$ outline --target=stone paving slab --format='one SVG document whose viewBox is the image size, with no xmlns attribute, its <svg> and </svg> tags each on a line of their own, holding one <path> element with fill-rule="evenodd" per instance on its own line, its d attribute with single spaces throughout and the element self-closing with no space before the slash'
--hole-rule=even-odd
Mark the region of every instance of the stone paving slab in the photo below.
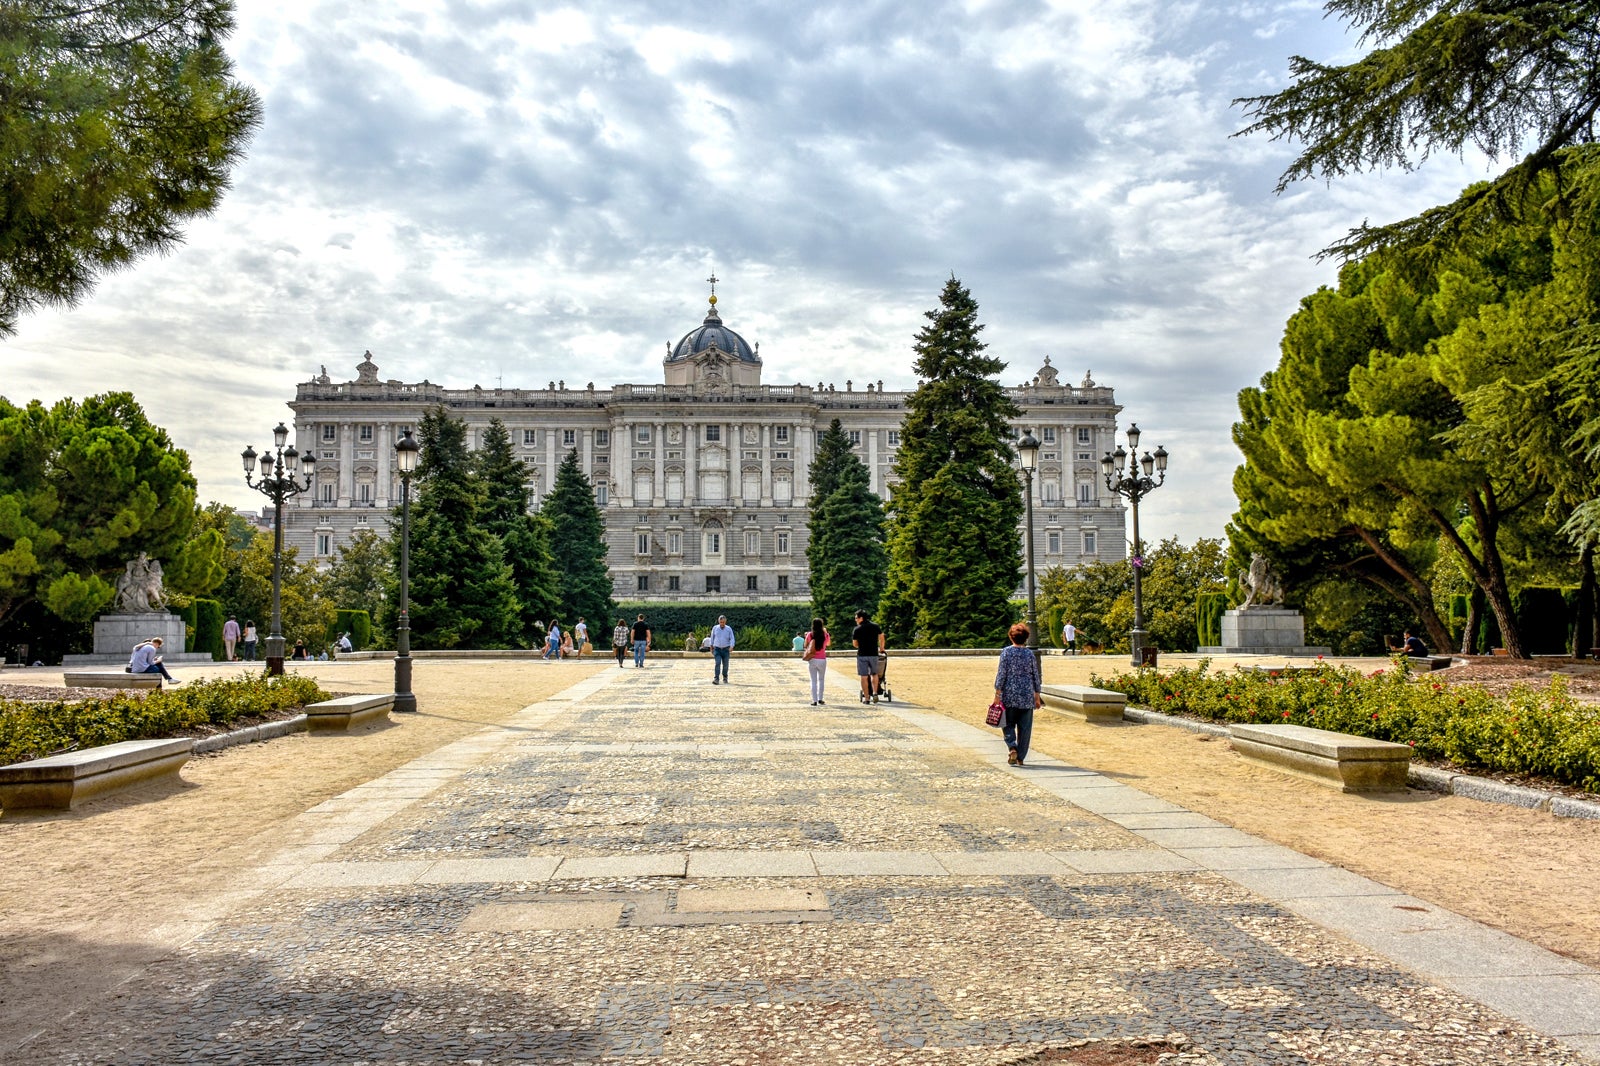
<svg viewBox="0 0 1600 1066">
<path fill-rule="evenodd" d="M 11 1058 L 32 1063 L 604 1063 L 662 1066 L 922 1062 L 1000 1066 L 1087 1041 L 1169 1041 L 1169 1066 L 1575 1066 L 1600 1045 L 1595 974 L 1452 914 L 1171 806 L 1103 776 L 1042 757 L 1026 768 L 1005 767 L 997 735 L 909 707 L 810 707 L 804 674 L 787 660 L 735 662 L 735 685 L 710 687 L 701 662 L 602 673 L 496 727 L 428 755 L 301 818 L 293 842 L 235 890 L 196 907 L 213 921 L 82 1019 L 65 1019 Z M 427 787 L 397 810 L 379 794 L 410 783 Z"/>
</svg>

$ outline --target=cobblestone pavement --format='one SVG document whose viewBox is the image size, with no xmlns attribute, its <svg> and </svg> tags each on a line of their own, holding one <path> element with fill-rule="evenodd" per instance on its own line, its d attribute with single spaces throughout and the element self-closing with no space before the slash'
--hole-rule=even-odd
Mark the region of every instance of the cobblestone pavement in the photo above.
<svg viewBox="0 0 1600 1066">
<path fill-rule="evenodd" d="M 208 929 L 95 1009 L 31 1040 L 21 1058 L 36 1063 L 568 1063 L 717 1064 L 1072 1061 L 1045 1050 L 1096 1042 L 1147 1045 L 1136 1060 L 1191 1064 L 1548 1064 L 1585 1062 L 1575 1051 L 1318 925 L 1201 861 L 1208 851 L 1264 851 L 1219 835 L 1235 832 L 1054 760 L 1007 770 L 999 740 L 913 709 L 859 706 L 837 669 L 831 682 L 838 704 L 813 709 L 795 662 L 735 662 L 733 684 L 711 687 L 708 661 L 611 671 L 307 812 L 296 845 L 241 880 Z M 1395 902 L 1447 927 L 1453 915 Z M 1319 864 L 1289 860 L 1276 872 L 1298 875 Z M 1162 832 L 1192 834 L 1162 847 Z"/>
</svg>

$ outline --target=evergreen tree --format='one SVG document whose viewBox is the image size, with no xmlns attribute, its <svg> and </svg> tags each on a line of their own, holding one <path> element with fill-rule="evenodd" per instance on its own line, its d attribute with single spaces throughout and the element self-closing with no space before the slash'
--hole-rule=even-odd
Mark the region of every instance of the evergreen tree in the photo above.
<svg viewBox="0 0 1600 1066">
<path fill-rule="evenodd" d="M 325 592 L 335 609 L 365 610 L 376 623 L 381 616 L 389 586 L 395 583 L 391 566 L 391 548 L 384 538 L 371 529 L 360 528 L 353 533 L 349 541 L 338 548 L 336 557 L 326 576 Z"/>
<path fill-rule="evenodd" d="M 415 500 L 411 509 L 410 604 L 411 641 L 420 648 L 503 647 L 515 645 L 519 638 L 518 605 L 511 568 L 505 563 L 501 543 L 482 523 L 484 489 L 467 449 L 465 424 L 439 408 L 425 414 L 417 429 L 421 452 L 415 479 Z M 398 566 L 399 537 L 390 540 Z"/>
<path fill-rule="evenodd" d="M 587 619 L 592 628 L 603 626 L 605 621 L 615 616 L 612 579 L 606 564 L 607 547 L 604 538 L 604 526 L 591 483 L 580 467 L 577 452 L 569 452 L 559 468 L 550 494 L 542 506 L 541 513 L 550 523 L 551 550 L 559 580 L 560 608 L 556 615 L 571 625 L 580 617 Z"/>
<path fill-rule="evenodd" d="M 221 43 L 234 27 L 230 0 L 130 0 L 89 4 L 51 0 L 0 4 L 0 338 L 14 332 L 18 316 L 39 304 L 71 304 L 86 295 L 99 275 L 153 251 L 166 251 L 181 240 L 180 224 L 215 209 L 262 111 L 255 93 L 235 80 Z"/>
<path fill-rule="evenodd" d="M 1009 420 L 1021 414 L 995 378 L 1006 364 L 985 354 L 975 300 L 953 275 L 942 290 L 939 308 L 924 314 L 929 321 L 916 338 L 914 367 L 921 382 L 908 401 L 894 468 L 897 483 L 889 501 L 888 576 L 879 619 L 895 642 L 917 646 L 983 646 L 1000 640 L 1013 617 L 1010 599 L 1019 582 L 1022 566 L 1019 524 L 1024 504 L 1008 438 Z"/>
<path fill-rule="evenodd" d="M 484 525 L 500 539 L 505 560 L 511 567 L 519 601 L 520 636 L 525 643 L 542 639 L 547 620 L 559 611 L 558 579 L 550 546 L 550 522 L 542 516 L 528 513 L 527 465 L 512 450 L 510 437 L 502 421 L 494 417 L 485 433 L 482 447 L 475 455 L 476 470 L 485 487 Z"/>
<path fill-rule="evenodd" d="M 812 501 L 807 552 L 814 612 L 835 632 L 848 632 L 856 608 L 872 609 L 883 596 L 886 585 L 887 557 L 884 545 L 882 501 L 870 490 L 870 472 L 852 451 L 838 419 L 834 419 L 811 466 Z M 832 486 L 825 497 L 818 496 L 819 485 Z"/>
</svg>

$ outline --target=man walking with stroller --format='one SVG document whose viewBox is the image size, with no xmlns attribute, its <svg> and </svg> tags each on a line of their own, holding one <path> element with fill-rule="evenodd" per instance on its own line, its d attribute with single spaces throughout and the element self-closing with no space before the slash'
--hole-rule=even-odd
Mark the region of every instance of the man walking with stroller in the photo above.
<svg viewBox="0 0 1600 1066">
<path fill-rule="evenodd" d="M 861 703 L 878 703 L 877 681 L 880 655 L 885 654 L 885 637 L 880 627 L 870 621 L 865 610 L 858 610 L 855 614 L 856 625 L 852 635 L 852 644 L 856 647 L 857 661 L 857 670 L 861 685 Z"/>
</svg>

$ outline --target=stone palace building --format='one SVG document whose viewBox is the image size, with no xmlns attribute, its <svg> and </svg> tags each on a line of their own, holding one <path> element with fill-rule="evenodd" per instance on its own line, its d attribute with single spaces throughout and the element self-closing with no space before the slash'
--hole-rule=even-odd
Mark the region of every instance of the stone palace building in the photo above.
<svg viewBox="0 0 1600 1066">
<path fill-rule="evenodd" d="M 369 352 L 350 381 L 334 382 L 326 372 L 296 388 L 292 442 L 317 458 L 316 484 L 285 506 L 285 543 L 299 547 L 300 557 L 326 561 L 355 531 L 367 528 L 386 534 L 401 490 L 393 448 L 403 429 L 414 429 L 426 409 L 440 405 L 465 422 L 474 448 L 494 417 L 503 421 L 528 469 L 533 506 L 542 501 L 564 456 L 575 450 L 602 509 L 616 599 L 662 601 L 807 601 L 810 597 L 807 562 L 808 472 L 819 436 L 837 417 L 871 473 L 873 491 L 886 498 L 908 392 L 886 390 L 881 382 L 763 385 L 761 352 L 722 322 L 713 288 L 705 321 L 668 347 L 659 383 L 614 385 L 607 389 L 550 381 L 544 388 L 454 388 L 382 378 Z M 1036 570 L 1121 558 L 1125 555 L 1124 503 L 1105 490 L 1098 461 L 1114 444 L 1116 406 L 1111 388 L 1096 385 L 1087 374 L 1079 386 L 1061 383 L 1048 357 L 1031 381 L 1006 391 L 1024 412 L 1015 429 L 1031 429 L 1042 443 L 1034 486 Z"/>
</svg>

